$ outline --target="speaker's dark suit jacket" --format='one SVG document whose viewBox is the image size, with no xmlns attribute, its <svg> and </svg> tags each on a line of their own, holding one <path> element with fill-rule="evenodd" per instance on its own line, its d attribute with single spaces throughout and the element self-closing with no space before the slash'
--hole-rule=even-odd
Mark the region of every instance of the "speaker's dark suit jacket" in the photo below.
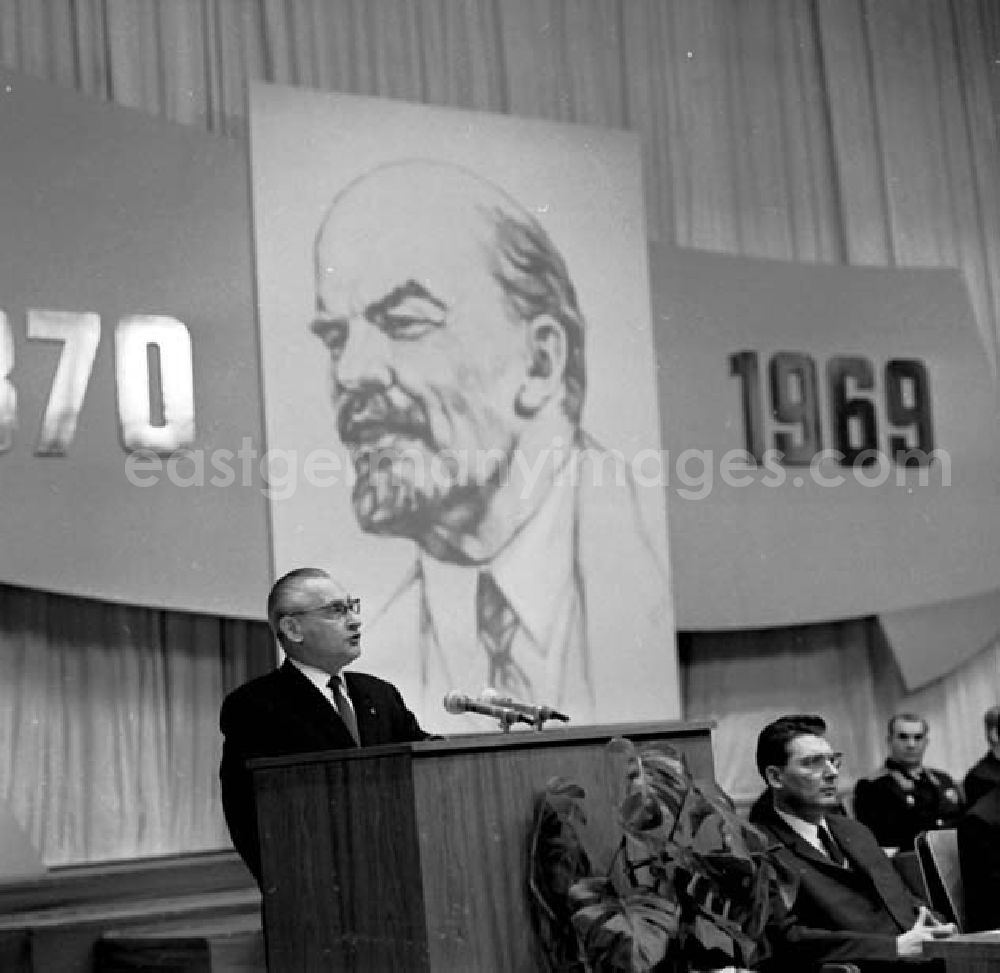
<svg viewBox="0 0 1000 973">
<path fill-rule="evenodd" d="M 334 707 L 292 663 L 286 660 L 279 669 L 245 683 L 227 696 L 221 708 L 220 727 L 225 739 L 220 774 L 223 809 L 233 844 L 257 880 L 261 881 L 260 854 L 252 780 L 246 765 L 248 759 L 355 747 L 356 743 Z M 394 686 L 371 675 L 345 671 L 345 682 L 354 707 L 362 746 L 418 741 L 428 738 Z"/>
<path fill-rule="evenodd" d="M 769 799 L 756 805 L 751 820 L 779 845 L 773 856 L 780 874 L 797 885 L 791 905 L 774 895 L 768 933 L 775 955 L 770 969 L 800 973 L 826 962 L 853 962 L 865 969 L 934 969 L 918 963 L 898 961 L 895 938 L 913 926 L 921 902 L 909 891 L 868 828 L 840 814 L 826 816 L 828 829 L 850 863 L 850 868 L 842 868 L 803 839 L 778 816 Z"/>
</svg>

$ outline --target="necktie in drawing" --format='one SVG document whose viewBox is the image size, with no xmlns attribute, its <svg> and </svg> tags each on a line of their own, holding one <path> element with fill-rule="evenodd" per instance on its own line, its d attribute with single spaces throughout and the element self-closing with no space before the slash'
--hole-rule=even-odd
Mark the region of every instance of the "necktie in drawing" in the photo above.
<svg viewBox="0 0 1000 973">
<path fill-rule="evenodd" d="M 846 860 L 842 852 L 824 823 L 818 826 L 818 835 L 821 843 L 832 861 L 841 866 L 846 865 Z"/>
<path fill-rule="evenodd" d="M 342 720 L 350 733 L 356 744 L 360 745 L 360 740 L 355 711 L 348 695 L 342 675 L 332 676 L 327 685 L 331 690 L 333 699 Z"/>
<path fill-rule="evenodd" d="M 480 572 L 477 585 L 476 606 L 477 628 L 480 642 L 486 652 L 488 663 L 487 684 L 506 695 L 523 700 L 532 699 L 530 682 L 512 657 L 512 648 L 518 625 L 517 616 L 493 578 L 488 572 Z"/>
</svg>

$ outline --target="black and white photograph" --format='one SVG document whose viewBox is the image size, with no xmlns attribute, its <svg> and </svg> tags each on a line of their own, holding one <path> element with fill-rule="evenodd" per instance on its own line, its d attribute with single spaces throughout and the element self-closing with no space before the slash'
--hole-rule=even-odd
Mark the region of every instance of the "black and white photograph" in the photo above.
<svg viewBox="0 0 1000 973">
<path fill-rule="evenodd" d="M 977 973 L 1000 970 L 1000 3 L 983 0 L 0 0 L 0 972 L 25 973 L 396 971 L 431 973 Z"/>
</svg>

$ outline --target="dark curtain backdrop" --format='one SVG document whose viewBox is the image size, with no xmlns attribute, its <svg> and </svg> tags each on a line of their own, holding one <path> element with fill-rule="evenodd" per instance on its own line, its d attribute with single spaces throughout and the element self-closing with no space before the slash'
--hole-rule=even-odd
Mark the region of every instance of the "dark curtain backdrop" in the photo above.
<svg viewBox="0 0 1000 973">
<path fill-rule="evenodd" d="M 986 346 L 995 357 L 1000 306 L 997 114 L 1000 103 L 1000 4 L 986 0 L 0 0 L 0 65 L 234 139 L 246 136 L 245 83 L 251 79 L 636 130 L 643 137 L 650 242 L 757 256 L 851 265 L 959 267 L 963 271 Z M 0 590 L 0 791 L 49 864 L 220 847 L 226 843 L 215 784 L 218 703 L 224 690 L 269 661 L 271 645 L 262 625 L 95 603 L 11 588 Z M 719 781 L 738 799 L 757 791 L 751 744 L 762 722 L 782 710 L 819 710 L 827 716 L 848 758 L 847 784 L 878 762 L 886 714 L 905 703 L 932 720 L 932 760 L 960 774 L 983 748 L 980 713 L 1000 697 L 1000 650 L 993 644 L 947 678 L 907 696 L 875 621 L 859 619 L 765 632 L 681 634 L 682 677 L 686 716 L 718 719 L 715 747 Z"/>
</svg>

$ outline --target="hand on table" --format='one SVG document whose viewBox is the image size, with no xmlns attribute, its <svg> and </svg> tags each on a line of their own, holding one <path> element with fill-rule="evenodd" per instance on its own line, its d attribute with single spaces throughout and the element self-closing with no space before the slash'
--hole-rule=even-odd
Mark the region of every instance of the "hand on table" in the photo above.
<svg viewBox="0 0 1000 973">
<path fill-rule="evenodd" d="M 957 929 L 954 923 L 941 923 L 925 906 L 921 906 L 916 920 L 913 926 L 906 932 L 897 937 L 897 954 L 903 958 L 921 956 L 923 951 L 923 942 L 930 940 L 945 937 L 956 933 Z"/>
</svg>

